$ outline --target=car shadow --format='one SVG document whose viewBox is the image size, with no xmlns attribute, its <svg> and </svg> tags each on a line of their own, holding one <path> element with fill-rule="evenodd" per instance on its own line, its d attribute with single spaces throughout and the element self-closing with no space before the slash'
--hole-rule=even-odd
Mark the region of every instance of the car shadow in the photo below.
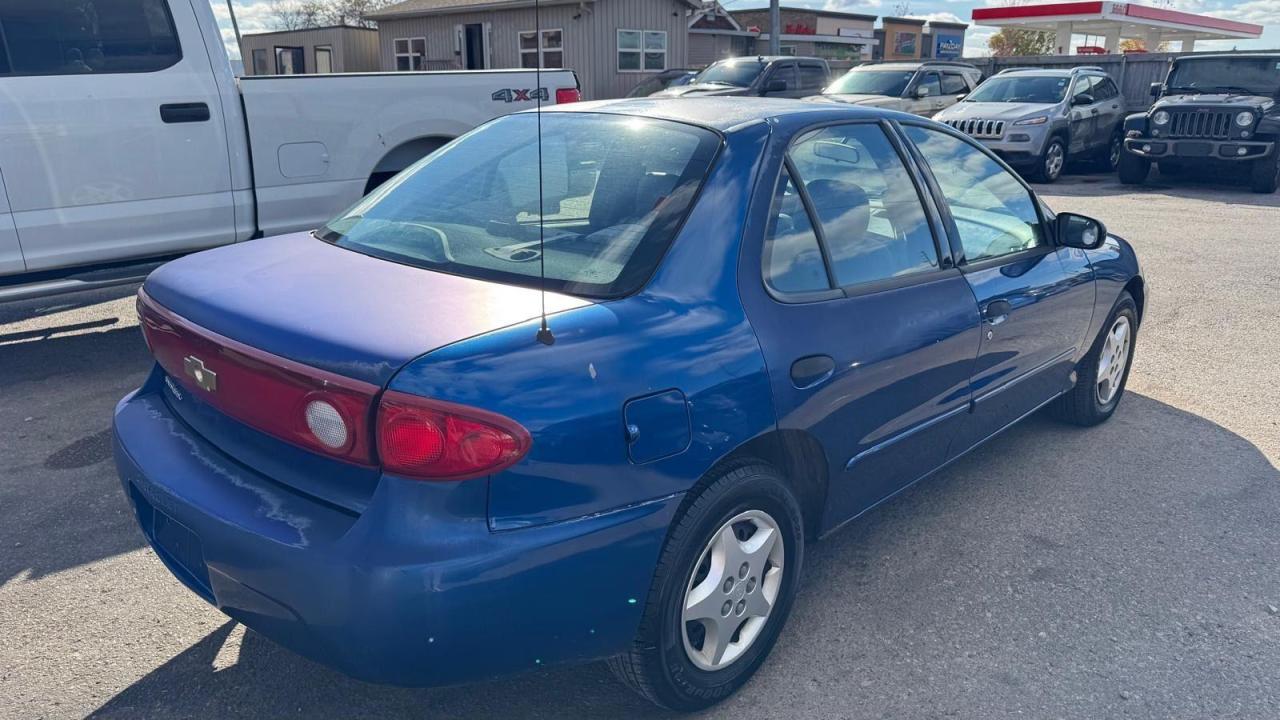
<svg viewBox="0 0 1280 720">
<path fill-rule="evenodd" d="M 1257 599 L 1276 589 L 1274 528 L 1280 525 L 1280 471 L 1253 444 L 1212 421 L 1131 392 L 1114 418 L 1103 426 L 1081 430 L 1035 416 L 806 551 L 806 577 L 787 629 L 757 678 L 708 716 L 991 716 L 1012 714 L 1007 692 L 1015 687 L 1030 716 L 1060 715 L 1051 708 L 1072 706 L 1075 717 L 1116 717 L 1117 691 L 1177 694 L 1195 683 L 1219 682 L 1209 662 L 1195 663 L 1216 653 L 1267 652 L 1269 645 L 1228 634 L 1196 646 L 1178 634 L 1164 645 L 1150 637 L 1162 625 L 1152 608 L 1175 607 L 1208 623 L 1221 614 L 1268 617 Z M 358 682 L 295 655 L 246 630 L 233 665 L 214 668 L 237 626 L 230 621 L 121 691 L 90 715 L 97 718 L 168 717 L 536 717 L 606 718 L 666 716 L 628 692 L 601 663 L 543 671 L 481 684 L 445 689 L 389 688 Z M 1074 676 L 1084 689 L 1061 684 Z"/>
<path fill-rule="evenodd" d="M 110 421 L 112 408 L 121 397 L 140 384 L 151 362 L 137 326 L 116 328 L 113 322 L 71 322 L 30 332 L 0 333 L 0 421 L 0 508 L 4 509 L 0 533 L 0 585 L 21 573 L 36 578 L 141 548 L 144 543 L 130 516 L 111 459 Z M 66 393 L 66 385 L 73 384 L 80 392 Z M 99 331 L 61 335 L 88 329 Z"/>
<path fill-rule="evenodd" d="M 1280 193 L 1264 194 L 1253 193 L 1250 189 L 1247 172 L 1191 170 L 1174 175 L 1163 173 L 1153 167 L 1147 181 L 1141 185 L 1123 185 L 1115 173 L 1108 174 L 1088 172 L 1065 174 L 1054 184 L 1032 184 L 1037 192 L 1048 195 L 1101 196 L 1130 195 L 1159 195 L 1175 198 L 1219 202 L 1260 207 L 1280 207 Z"/>
</svg>

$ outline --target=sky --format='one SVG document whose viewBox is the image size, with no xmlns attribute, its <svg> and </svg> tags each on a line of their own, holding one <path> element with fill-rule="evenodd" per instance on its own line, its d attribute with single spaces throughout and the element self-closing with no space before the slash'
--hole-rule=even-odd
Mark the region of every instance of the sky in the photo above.
<svg viewBox="0 0 1280 720">
<path fill-rule="evenodd" d="M 1280 0 L 1246 0 L 1239 2 L 1224 0 L 1174 0 L 1163 5 L 1190 12 L 1212 15 L 1267 26 L 1259 40 L 1200 41 L 1196 45 L 1196 50 L 1265 49 L 1280 48 Z M 781 0 L 784 6 L 808 7 L 880 15 L 902 15 L 955 22 L 970 22 L 971 11 L 977 7 L 1010 2 L 975 2 L 971 0 Z M 246 33 L 272 30 L 270 0 L 232 0 L 241 32 Z M 971 26 L 966 33 L 965 56 L 988 55 L 987 40 L 996 28 Z M 209 0 L 218 19 L 230 54 L 235 58 L 239 57 L 230 23 L 226 0 Z M 730 10 L 767 6 L 767 0 L 720 0 Z M 1076 44 L 1083 44 L 1081 35 L 1076 37 Z M 906 12 L 902 12 L 902 4 L 907 5 Z"/>
</svg>

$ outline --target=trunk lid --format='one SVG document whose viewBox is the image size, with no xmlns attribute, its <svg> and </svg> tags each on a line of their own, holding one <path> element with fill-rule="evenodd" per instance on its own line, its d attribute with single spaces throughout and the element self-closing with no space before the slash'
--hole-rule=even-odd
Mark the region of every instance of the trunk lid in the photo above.
<svg viewBox="0 0 1280 720">
<path fill-rule="evenodd" d="M 143 285 L 147 294 L 162 307 L 204 329 L 277 356 L 363 382 L 383 387 L 396 371 L 417 356 L 454 342 L 538 317 L 541 300 L 538 290 L 433 272 L 368 256 L 319 241 L 306 232 L 226 246 L 176 260 L 155 271 Z M 591 301 L 548 292 L 546 300 L 549 313 L 586 305 Z"/>
</svg>

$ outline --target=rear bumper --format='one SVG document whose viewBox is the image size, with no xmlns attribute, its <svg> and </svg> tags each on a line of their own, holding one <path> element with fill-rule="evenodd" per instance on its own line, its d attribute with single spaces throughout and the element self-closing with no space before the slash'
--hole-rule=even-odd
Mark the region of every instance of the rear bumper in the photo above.
<svg viewBox="0 0 1280 720">
<path fill-rule="evenodd" d="M 358 515 L 315 500 L 254 472 L 205 442 L 169 410 L 154 374 L 145 386 L 119 403 L 114 416 L 115 458 L 122 483 L 148 541 L 165 564 L 189 588 L 244 625 L 309 658 L 368 681 L 418 686 L 467 682 L 549 664 L 607 657 L 623 650 L 635 634 L 662 541 L 680 498 L 676 495 L 592 517 L 520 530 L 491 532 L 486 519 L 486 482 L 425 483 L 384 476 L 366 511 Z"/>
<path fill-rule="evenodd" d="M 1124 145 L 1126 150 L 1135 155 L 1155 160 L 1175 158 L 1181 160 L 1195 161 L 1202 160 L 1247 161 L 1268 157 L 1274 150 L 1275 142 L 1187 139 L 1156 139 L 1140 138 L 1125 138 Z"/>
</svg>

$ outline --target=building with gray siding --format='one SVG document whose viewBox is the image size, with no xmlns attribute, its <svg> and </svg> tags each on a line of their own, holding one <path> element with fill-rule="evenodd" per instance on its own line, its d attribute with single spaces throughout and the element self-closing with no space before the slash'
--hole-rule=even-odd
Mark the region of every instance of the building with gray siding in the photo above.
<svg viewBox="0 0 1280 720">
<path fill-rule="evenodd" d="M 334 26 L 300 30 L 245 34 L 241 38 L 240 47 L 245 75 L 300 74 L 358 72 L 371 72 L 380 70 L 378 31 L 369 28 L 345 26 Z"/>
<path fill-rule="evenodd" d="M 536 32 L 533 0 L 406 0 L 366 16 L 377 21 L 381 69 L 386 70 L 419 70 L 527 68 L 568 68 L 577 71 L 584 99 L 620 98 L 641 81 L 664 69 L 687 67 L 690 18 L 701 4 L 694 0 L 541 0 L 540 5 L 540 33 Z"/>
</svg>

